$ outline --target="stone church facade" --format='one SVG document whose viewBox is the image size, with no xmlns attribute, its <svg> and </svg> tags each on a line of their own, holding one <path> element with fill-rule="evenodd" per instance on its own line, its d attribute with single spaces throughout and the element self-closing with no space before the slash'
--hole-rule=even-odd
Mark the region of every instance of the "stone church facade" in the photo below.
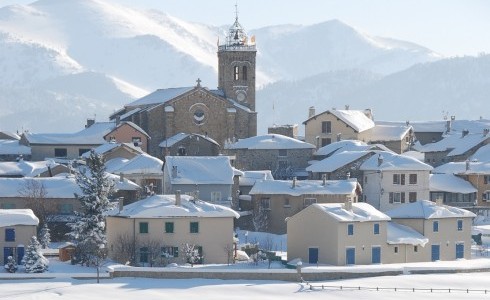
<svg viewBox="0 0 490 300">
<path fill-rule="evenodd" d="M 162 150 L 159 145 L 162 141 L 179 133 L 193 133 L 207 136 L 216 141 L 222 146 L 227 141 L 255 136 L 257 132 L 257 114 L 255 110 L 255 104 L 256 50 L 254 38 L 249 39 L 236 17 L 234 24 L 230 28 L 224 44 L 218 46 L 218 90 L 211 90 L 201 86 L 199 78 L 194 87 L 160 89 L 129 104 L 112 115 L 111 119 L 133 122 L 145 130 L 151 138 L 149 142 L 149 153 L 154 156 L 161 157 Z"/>
</svg>

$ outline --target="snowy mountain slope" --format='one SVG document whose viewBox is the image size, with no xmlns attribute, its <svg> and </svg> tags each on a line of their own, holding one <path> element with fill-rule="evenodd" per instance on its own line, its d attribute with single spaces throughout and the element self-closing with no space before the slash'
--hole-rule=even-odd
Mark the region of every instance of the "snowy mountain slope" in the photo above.
<svg viewBox="0 0 490 300">
<path fill-rule="evenodd" d="M 204 85 L 214 89 L 217 84 L 217 64 L 216 45 L 218 37 L 223 41 L 228 25 L 217 27 L 183 21 L 159 11 L 140 11 L 100 0 L 41 0 L 29 5 L 14 5 L 0 8 L 0 99 L 2 107 L 0 111 L 0 129 L 16 130 L 28 126 L 31 131 L 41 132 L 52 131 L 75 131 L 79 129 L 85 117 L 96 114 L 98 120 L 104 121 L 111 112 L 146 92 L 161 88 L 193 85 L 199 76 Z M 281 25 L 248 31 L 250 35 L 256 35 L 258 51 L 257 64 L 257 83 L 259 87 L 286 79 L 300 80 L 333 71 L 356 70 L 367 73 L 389 74 L 407 68 L 416 63 L 438 60 L 438 55 L 423 47 L 406 42 L 368 36 L 339 21 L 334 20 L 310 26 Z M 335 78 L 330 75 L 330 79 L 319 90 L 339 89 L 334 84 Z M 63 121 L 67 126 L 51 125 Z M 259 124 L 264 115 L 259 109 Z M 241 21 L 246 28 L 246 17 Z M 355 86 L 364 84 L 362 79 Z M 295 101 L 286 105 L 292 107 Z M 35 116 L 25 115 L 36 112 Z M 337 81 L 345 80 L 342 76 Z"/>
<path fill-rule="evenodd" d="M 321 74 L 315 77 L 297 81 L 276 83 L 268 86 L 258 92 L 258 107 L 259 115 L 266 116 L 275 116 L 273 120 L 270 118 L 262 119 L 259 128 L 265 132 L 267 126 L 274 124 L 300 124 L 306 120 L 309 106 L 315 106 L 317 113 L 333 108 L 342 108 L 347 104 L 352 109 L 372 108 L 376 120 L 396 120 L 400 121 L 409 120 L 413 121 L 442 119 L 443 115 L 455 115 L 457 119 L 477 119 L 481 116 L 488 119 L 488 95 L 490 95 L 490 55 L 484 56 L 443 59 L 435 62 L 416 65 L 406 70 L 383 77 L 357 71 Z M 271 100 L 275 100 L 275 110 L 272 109 Z"/>
</svg>

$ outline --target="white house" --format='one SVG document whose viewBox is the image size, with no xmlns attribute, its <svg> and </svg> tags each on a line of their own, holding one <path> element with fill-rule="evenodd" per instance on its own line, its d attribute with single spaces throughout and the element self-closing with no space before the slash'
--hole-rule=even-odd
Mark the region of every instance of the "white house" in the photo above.
<svg viewBox="0 0 490 300">
<path fill-rule="evenodd" d="M 12 256 L 19 265 L 25 253 L 25 248 L 29 243 L 31 237 L 36 235 L 37 230 L 37 226 L 39 222 L 38 218 L 34 215 L 33 211 L 29 209 L 0 209 L 0 261 L 6 264 L 8 256 Z"/>
</svg>

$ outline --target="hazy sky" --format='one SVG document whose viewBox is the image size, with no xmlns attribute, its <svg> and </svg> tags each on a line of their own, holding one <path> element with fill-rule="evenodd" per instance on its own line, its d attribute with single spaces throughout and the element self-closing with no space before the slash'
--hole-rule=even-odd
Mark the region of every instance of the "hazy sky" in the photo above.
<svg viewBox="0 0 490 300">
<path fill-rule="evenodd" d="M 334 19 L 338 19 L 371 35 L 395 38 L 410 41 L 427 47 L 446 56 L 465 55 L 476 55 L 482 52 L 490 53 L 490 1 L 486 0 L 238 0 L 239 17 L 242 25 L 248 30 L 270 25 L 287 24 L 312 24 Z M 215 25 L 231 24 L 233 22 L 236 0 L 104 0 L 138 8 L 155 8 L 161 10 L 181 19 Z M 0 7 L 11 3 L 31 3 L 33 0 L 0 0 Z"/>
</svg>

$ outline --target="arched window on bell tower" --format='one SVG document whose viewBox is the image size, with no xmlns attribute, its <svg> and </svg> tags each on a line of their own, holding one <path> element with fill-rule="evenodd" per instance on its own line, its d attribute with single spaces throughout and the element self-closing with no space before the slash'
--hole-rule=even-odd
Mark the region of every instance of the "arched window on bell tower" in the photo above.
<svg viewBox="0 0 490 300">
<path fill-rule="evenodd" d="M 239 80 L 239 68 L 240 67 L 236 66 L 234 68 L 234 80 L 237 81 Z"/>
<path fill-rule="evenodd" d="M 247 67 L 245 66 L 243 66 L 242 71 L 242 78 L 243 80 L 247 80 Z"/>
</svg>

